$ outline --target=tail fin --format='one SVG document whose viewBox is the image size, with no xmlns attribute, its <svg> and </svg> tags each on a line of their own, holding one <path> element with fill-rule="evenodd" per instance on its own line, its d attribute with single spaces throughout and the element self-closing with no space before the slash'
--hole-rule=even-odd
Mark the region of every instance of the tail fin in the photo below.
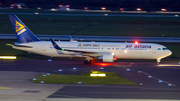
<svg viewBox="0 0 180 101">
<path fill-rule="evenodd" d="M 76 41 L 75 41 L 68 33 L 67 35 L 68 37 L 70 42 L 78 42 Z"/>
<path fill-rule="evenodd" d="M 19 43 L 25 43 L 37 41 L 42 41 L 36 37 L 28 28 L 16 15 L 9 15 L 10 20 L 12 24 L 14 30 L 17 37 L 17 39 Z"/>
</svg>

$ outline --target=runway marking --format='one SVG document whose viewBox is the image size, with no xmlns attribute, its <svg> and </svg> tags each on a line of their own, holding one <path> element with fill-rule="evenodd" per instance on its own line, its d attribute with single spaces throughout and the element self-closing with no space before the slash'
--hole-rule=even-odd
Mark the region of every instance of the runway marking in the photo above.
<svg viewBox="0 0 180 101">
<path fill-rule="evenodd" d="M 150 77 L 159 81 L 160 80 L 162 80 L 162 82 L 167 84 L 171 84 L 171 86 L 177 86 L 173 84 L 165 81 L 161 79 L 155 77 L 145 72 L 142 71 L 140 72 L 148 76 L 152 76 Z"/>
<path fill-rule="evenodd" d="M 134 64 L 135 63 L 132 63 L 127 66 L 130 66 Z"/>
<path fill-rule="evenodd" d="M 0 87 L 0 89 L 11 89 L 13 88 L 5 87 Z"/>
</svg>

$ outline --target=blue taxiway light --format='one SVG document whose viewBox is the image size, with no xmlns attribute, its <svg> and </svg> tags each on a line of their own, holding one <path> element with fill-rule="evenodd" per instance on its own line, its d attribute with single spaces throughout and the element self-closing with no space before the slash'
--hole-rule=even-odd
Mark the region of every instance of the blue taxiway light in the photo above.
<svg viewBox="0 0 180 101">
<path fill-rule="evenodd" d="M 126 71 L 130 71 L 130 69 L 126 69 Z"/>
<path fill-rule="evenodd" d="M 101 69 L 104 69 L 104 67 L 101 67 Z"/>
<path fill-rule="evenodd" d="M 48 61 L 53 61 L 50 59 L 48 59 Z"/>
<path fill-rule="evenodd" d="M 35 78 L 33 78 L 33 80 L 38 80 Z"/>
<path fill-rule="evenodd" d="M 62 69 L 59 69 L 59 71 L 62 71 Z"/>
<path fill-rule="evenodd" d="M 47 73 L 47 75 L 50 75 L 50 73 Z"/>
<path fill-rule="evenodd" d="M 73 68 L 73 70 L 76 70 L 76 68 Z"/>
<path fill-rule="evenodd" d="M 159 80 L 159 82 L 162 82 L 162 80 Z"/>
</svg>

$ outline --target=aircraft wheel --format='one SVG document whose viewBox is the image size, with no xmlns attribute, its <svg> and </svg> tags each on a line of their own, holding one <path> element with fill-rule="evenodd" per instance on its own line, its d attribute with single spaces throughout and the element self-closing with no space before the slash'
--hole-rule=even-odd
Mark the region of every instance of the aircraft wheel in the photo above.
<svg viewBox="0 0 180 101">
<path fill-rule="evenodd" d="M 89 60 L 89 64 L 92 64 L 94 62 L 90 61 Z"/>
<path fill-rule="evenodd" d="M 87 59 L 85 62 L 84 60 L 84 64 L 88 64 L 88 63 Z"/>
<path fill-rule="evenodd" d="M 157 62 L 156 65 L 159 65 L 159 62 Z"/>
</svg>

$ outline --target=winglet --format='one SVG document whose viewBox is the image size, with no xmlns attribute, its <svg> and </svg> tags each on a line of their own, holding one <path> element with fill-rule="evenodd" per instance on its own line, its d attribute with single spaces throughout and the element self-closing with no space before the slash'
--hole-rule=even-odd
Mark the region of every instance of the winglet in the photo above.
<svg viewBox="0 0 180 101">
<path fill-rule="evenodd" d="M 70 42 L 78 42 L 76 41 L 75 41 L 68 33 L 67 35 L 68 37 Z"/>
<path fill-rule="evenodd" d="M 50 40 L 55 48 L 55 49 L 60 50 L 64 50 L 58 46 L 52 38 L 50 38 Z"/>
</svg>

